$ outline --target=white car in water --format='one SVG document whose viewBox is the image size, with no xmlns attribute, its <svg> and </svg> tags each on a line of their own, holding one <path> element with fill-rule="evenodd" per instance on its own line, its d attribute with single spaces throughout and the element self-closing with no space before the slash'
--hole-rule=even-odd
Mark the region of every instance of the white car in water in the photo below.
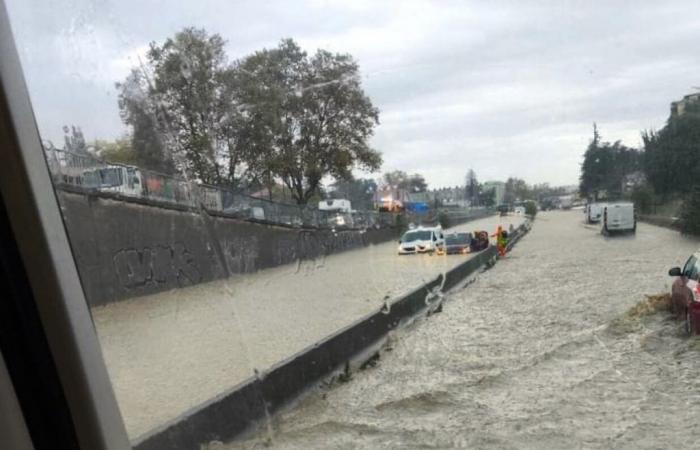
<svg viewBox="0 0 700 450">
<path fill-rule="evenodd" d="M 442 228 L 438 227 L 419 227 L 405 232 L 399 241 L 398 252 L 399 255 L 422 253 L 433 253 L 437 251 L 444 252 L 445 248 L 445 240 Z"/>
<path fill-rule="evenodd" d="M 602 228 L 601 232 L 607 236 L 613 232 L 627 232 L 636 233 L 636 216 L 633 203 L 627 202 L 605 204 L 603 210 Z"/>
</svg>

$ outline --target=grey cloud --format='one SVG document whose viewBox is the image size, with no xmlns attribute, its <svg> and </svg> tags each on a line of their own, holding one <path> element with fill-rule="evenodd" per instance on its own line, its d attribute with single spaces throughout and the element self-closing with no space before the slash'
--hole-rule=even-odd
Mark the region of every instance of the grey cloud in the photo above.
<svg viewBox="0 0 700 450">
<path fill-rule="evenodd" d="M 382 112 L 373 145 L 385 153 L 385 170 L 398 169 L 424 172 L 433 186 L 458 184 L 470 166 L 484 179 L 521 175 L 531 182 L 575 183 L 592 122 L 598 121 L 607 140 L 623 139 L 629 145 L 637 145 L 640 128 L 660 127 L 668 114 L 668 104 L 698 84 L 699 64 L 696 55 L 700 6 L 693 2 L 608 2 L 592 5 L 587 2 L 426 2 L 422 1 L 384 2 L 362 1 L 345 3 L 316 0 L 301 2 L 185 2 L 181 3 L 126 1 L 15 2 L 10 2 L 11 15 L 42 135 L 56 139 L 63 123 L 81 124 L 88 137 L 113 137 L 125 131 L 119 119 L 113 83 L 123 77 L 131 61 L 125 58 L 151 41 L 160 41 L 185 26 L 201 26 L 226 38 L 232 60 L 264 46 L 273 46 L 281 37 L 294 37 L 311 52 L 317 47 L 351 53 L 360 61 L 365 89 Z"/>
</svg>

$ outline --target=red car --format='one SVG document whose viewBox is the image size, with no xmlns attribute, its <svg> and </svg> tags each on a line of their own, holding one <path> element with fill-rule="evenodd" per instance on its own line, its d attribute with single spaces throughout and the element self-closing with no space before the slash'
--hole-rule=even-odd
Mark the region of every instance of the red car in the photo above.
<svg viewBox="0 0 700 450">
<path fill-rule="evenodd" d="M 677 278 L 672 285 L 671 300 L 671 311 L 678 317 L 682 318 L 685 322 L 685 329 L 688 334 L 691 335 L 700 333 L 700 284 L 698 281 L 698 275 L 700 272 L 700 253 L 696 253 L 690 257 L 683 268 L 675 267 L 669 270 L 669 275 Z"/>
</svg>

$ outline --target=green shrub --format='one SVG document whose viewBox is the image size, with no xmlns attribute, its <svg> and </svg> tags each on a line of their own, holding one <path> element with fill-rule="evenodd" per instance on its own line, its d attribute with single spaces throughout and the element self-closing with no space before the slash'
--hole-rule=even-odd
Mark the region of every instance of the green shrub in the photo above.
<svg viewBox="0 0 700 450">
<path fill-rule="evenodd" d="M 537 212 L 537 206 L 535 202 L 533 201 L 527 201 L 524 203 L 525 211 L 526 215 L 527 215 L 533 218 L 536 216 Z"/>
<path fill-rule="evenodd" d="M 449 215 L 443 211 L 438 214 L 438 222 L 443 229 L 448 229 L 451 225 L 451 221 Z"/>
<path fill-rule="evenodd" d="M 680 218 L 681 231 L 686 234 L 700 235 L 700 185 L 695 185 L 692 190 L 691 194 L 684 200 Z"/>
<path fill-rule="evenodd" d="M 643 214 L 650 214 L 653 212 L 654 200 L 654 193 L 652 188 L 648 186 L 641 186 L 636 188 L 635 188 L 631 195 L 631 199 L 634 204 L 637 211 Z"/>
</svg>

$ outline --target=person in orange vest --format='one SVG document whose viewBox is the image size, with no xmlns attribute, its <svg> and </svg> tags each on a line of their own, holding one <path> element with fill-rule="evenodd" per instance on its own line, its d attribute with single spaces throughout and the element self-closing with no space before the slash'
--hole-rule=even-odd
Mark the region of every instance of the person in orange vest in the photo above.
<svg viewBox="0 0 700 450">
<path fill-rule="evenodd" d="M 502 257 L 506 255 L 507 247 L 507 233 L 503 229 L 501 225 L 499 225 L 495 234 L 490 237 L 496 237 L 497 248 L 500 256 Z"/>
</svg>

